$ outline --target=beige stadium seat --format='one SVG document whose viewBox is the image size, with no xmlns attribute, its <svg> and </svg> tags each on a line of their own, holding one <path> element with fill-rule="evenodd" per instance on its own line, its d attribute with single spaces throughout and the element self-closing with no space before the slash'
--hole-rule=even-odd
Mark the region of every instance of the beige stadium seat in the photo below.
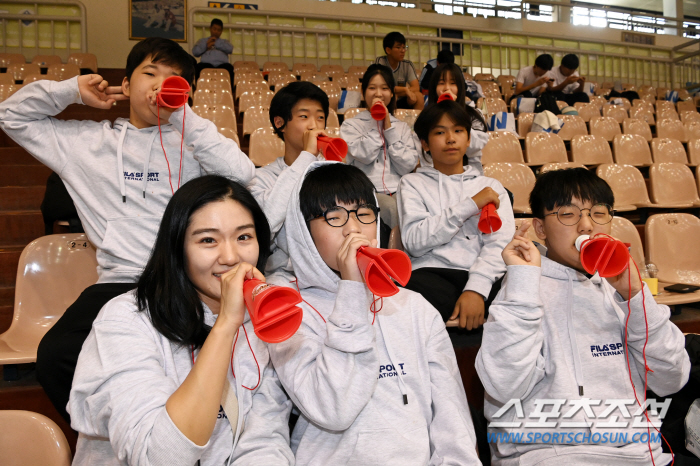
<svg viewBox="0 0 700 466">
<path fill-rule="evenodd" d="M 200 80 L 204 78 L 204 79 L 211 80 L 224 81 L 229 83 L 229 87 L 231 84 L 231 79 L 230 75 L 227 70 L 222 69 L 210 68 L 206 68 L 200 71 Z"/>
<path fill-rule="evenodd" d="M 324 72 L 336 72 L 345 73 L 345 71 L 341 65 L 339 65 L 325 64 L 321 66 L 319 71 Z"/>
<path fill-rule="evenodd" d="M 551 171 L 566 169 L 575 168 L 586 168 L 584 164 L 573 162 L 561 162 L 559 163 L 546 163 L 540 168 L 539 173 L 542 174 Z"/>
<path fill-rule="evenodd" d="M 334 82 L 336 82 L 340 85 L 342 89 L 346 89 L 351 86 L 361 85 L 359 78 L 355 76 L 347 75 L 345 76 L 340 78 L 336 81 L 334 78 Z"/>
<path fill-rule="evenodd" d="M 228 127 L 219 127 L 217 129 L 220 134 L 234 141 L 240 148 L 240 141 L 236 130 Z"/>
<path fill-rule="evenodd" d="M 633 102 L 632 108 L 642 109 L 646 109 L 652 113 L 656 112 L 655 111 L 654 105 L 650 102 L 646 101 L 642 99 L 634 99 Z"/>
<path fill-rule="evenodd" d="M 630 110 L 630 118 L 637 119 L 645 121 L 649 125 L 655 125 L 655 120 L 653 111 L 651 111 L 646 107 L 633 107 Z"/>
<path fill-rule="evenodd" d="M 596 117 L 590 119 L 590 134 L 601 136 L 608 141 L 612 141 L 615 137 L 617 135 L 621 134 L 620 124 L 614 119 L 610 117 Z"/>
<path fill-rule="evenodd" d="M 395 109 L 394 116 L 408 125 L 412 129 L 414 124 L 420 113 L 420 110 L 410 109 Z"/>
<path fill-rule="evenodd" d="M 622 123 L 625 119 L 629 117 L 627 111 L 624 107 L 610 104 L 605 104 L 602 109 L 602 113 L 604 117 L 610 117 L 614 119 L 618 124 Z"/>
<path fill-rule="evenodd" d="M 269 116 L 269 112 L 268 108 L 260 107 L 251 107 L 244 113 L 243 122 L 243 136 L 252 134 L 252 132 L 260 128 L 272 128 Z"/>
<path fill-rule="evenodd" d="M 366 110 L 365 108 L 351 108 L 347 110 L 346 110 L 344 114 L 344 120 L 355 117 L 358 114 Z"/>
<path fill-rule="evenodd" d="M 15 410 L 0 410 L 0 449 L 3 465 L 8 466 L 71 466 L 71 450 L 65 435 L 57 424 L 46 416 L 35 412 Z"/>
<path fill-rule="evenodd" d="M 685 124 L 686 124 L 692 121 L 700 121 L 700 114 L 696 111 L 682 111 L 684 112 L 680 112 L 680 120 Z"/>
<path fill-rule="evenodd" d="M 317 68 L 315 64 L 307 63 L 294 63 L 292 68 L 292 72 L 297 76 L 299 76 L 304 72 L 308 72 L 310 71 L 315 73 L 317 70 Z"/>
<path fill-rule="evenodd" d="M 236 86 L 235 96 L 235 100 L 238 101 L 243 93 L 248 92 L 262 92 L 269 91 L 269 85 L 265 83 L 259 82 L 247 82 L 245 83 L 241 83 Z"/>
<path fill-rule="evenodd" d="M 685 133 L 688 140 L 692 139 L 696 139 L 700 138 L 700 119 L 693 121 L 689 121 L 684 123 Z"/>
<path fill-rule="evenodd" d="M 579 115 L 585 122 L 589 122 L 591 119 L 596 118 L 601 116 L 601 111 L 599 107 L 594 103 L 580 103 L 583 105 L 576 107 Z"/>
<path fill-rule="evenodd" d="M 260 106 L 269 108 L 273 96 L 274 96 L 273 92 L 268 90 L 266 91 L 258 91 L 246 92 L 242 94 L 239 100 L 239 113 L 243 113 L 249 108 L 257 106 Z"/>
<path fill-rule="evenodd" d="M 656 90 L 653 86 L 649 85 L 643 85 L 639 87 L 639 92 L 640 94 L 645 93 L 651 93 L 656 94 Z"/>
<path fill-rule="evenodd" d="M 688 164 L 687 154 L 681 142 L 677 140 L 665 138 L 654 138 L 651 143 L 651 150 L 654 163 L 672 162 L 677 163 Z"/>
<path fill-rule="evenodd" d="M 506 89 L 512 89 L 516 79 L 516 77 L 511 75 L 499 75 L 497 79 L 497 81 L 501 87 L 501 89 L 505 92 Z"/>
<path fill-rule="evenodd" d="M 700 206 L 700 201 L 695 179 L 692 172 L 689 167 L 682 163 L 654 163 L 649 170 L 649 187 L 651 200 L 656 204 L 671 208 L 688 208 Z"/>
<path fill-rule="evenodd" d="M 286 84 L 297 81 L 296 77 L 292 73 L 288 72 L 271 72 L 268 76 L 268 81 L 267 81 L 270 86 L 275 86 L 278 84 Z"/>
<path fill-rule="evenodd" d="M 59 81 L 66 80 L 76 76 L 80 76 L 80 68 L 74 64 L 69 63 L 67 64 L 60 64 L 50 65 L 48 68 L 47 77 Z"/>
<path fill-rule="evenodd" d="M 479 98 L 475 106 L 479 109 L 483 109 L 484 103 L 486 107 L 485 115 L 489 116 L 499 112 L 508 112 L 508 108 L 504 100 L 499 97 L 498 98 L 490 97 Z"/>
<path fill-rule="evenodd" d="M 527 164 L 532 165 L 540 165 L 550 162 L 567 162 L 568 160 L 565 145 L 561 138 L 557 134 L 542 132 L 528 134 L 525 139 L 525 153 Z"/>
<path fill-rule="evenodd" d="M 0 85 L 0 102 L 2 102 L 8 98 L 18 90 L 21 86 L 12 84 L 14 85 Z"/>
<path fill-rule="evenodd" d="M 23 54 L 10 53 L 0 53 L 0 68 L 8 68 L 12 64 L 24 64 L 28 62 Z"/>
<path fill-rule="evenodd" d="M 597 165 L 607 163 L 613 163 L 612 152 L 609 144 L 602 136 L 589 135 L 584 136 L 574 136 L 571 141 L 571 157 L 573 162 L 589 165 Z"/>
<path fill-rule="evenodd" d="M 219 105 L 225 105 L 232 108 L 234 107 L 233 97 L 230 89 L 204 89 L 200 88 L 193 94 L 193 103 L 196 105 L 204 105 L 208 106 Z"/>
<path fill-rule="evenodd" d="M 329 71 L 321 71 L 321 74 L 322 73 L 329 77 L 330 81 L 331 81 L 335 83 L 340 84 L 340 80 L 341 80 L 345 78 L 345 73 L 342 71 L 335 70 L 331 70 Z"/>
<path fill-rule="evenodd" d="M 495 78 L 493 74 L 489 73 L 477 73 L 474 77 L 475 82 L 476 81 L 495 81 Z"/>
<path fill-rule="evenodd" d="M 526 237 L 532 241 L 537 243 L 544 244 L 544 240 L 539 239 L 536 234 L 534 227 L 532 225 L 532 218 L 514 218 L 516 229 L 519 230 L 522 224 L 526 221 L 530 221 L 530 226 L 526 233 Z"/>
<path fill-rule="evenodd" d="M 658 99 L 665 99 L 666 95 L 666 94 L 670 89 L 666 87 L 659 87 L 657 88 L 656 89 L 656 94 Z"/>
<path fill-rule="evenodd" d="M 647 141 L 652 141 L 652 135 L 651 130 L 648 123 L 641 119 L 632 118 L 628 118 L 623 121 L 623 134 L 636 134 L 642 136 Z"/>
<path fill-rule="evenodd" d="M 520 137 L 524 139 L 530 131 L 534 117 L 535 113 L 520 113 L 517 117 L 517 123 L 518 133 Z"/>
<path fill-rule="evenodd" d="M 320 89 L 322 89 L 327 95 L 329 99 L 329 104 L 330 108 L 336 111 L 338 110 L 338 104 L 342 93 L 342 89 L 338 83 L 327 81 L 316 83 Z"/>
<path fill-rule="evenodd" d="M 96 55 L 89 53 L 71 53 L 68 58 L 67 63 L 75 64 L 82 70 L 89 70 L 94 73 L 98 73 L 98 64 Z"/>
<path fill-rule="evenodd" d="M 263 63 L 263 73 L 280 72 L 290 72 L 289 68 L 287 64 L 283 62 L 272 62 L 271 61 Z"/>
<path fill-rule="evenodd" d="M 398 225 L 392 228 L 389 238 L 387 249 L 395 249 L 399 250 L 404 251 L 404 247 L 401 240 L 400 230 Z"/>
<path fill-rule="evenodd" d="M 233 107 L 221 104 L 215 104 L 213 105 L 196 105 L 191 109 L 200 117 L 208 119 L 214 123 L 220 133 L 229 138 L 234 140 L 240 145 L 237 133 L 237 122 L 235 113 Z"/>
<path fill-rule="evenodd" d="M 233 85 L 236 86 L 242 83 L 258 82 L 262 83 L 266 83 L 263 77 L 261 72 L 257 71 L 249 70 L 245 70 L 234 75 L 234 80 Z"/>
<path fill-rule="evenodd" d="M 687 155 L 689 161 L 688 165 L 695 166 L 700 165 L 700 139 L 691 139 L 688 143 Z"/>
<path fill-rule="evenodd" d="M 602 89 L 610 89 L 610 90 L 614 88 L 614 83 L 612 82 L 603 82 L 600 87 Z"/>
<path fill-rule="evenodd" d="M 353 65 L 348 68 L 348 73 L 360 73 L 365 74 L 363 73 L 367 71 L 368 66 L 365 66 Z"/>
<path fill-rule="evenodd" d="M 208 76 L 204 77 L 200 76 L 200 78 L 197 82 L 196 90 L 208 90 L 217 91 L 222 90 L 230 93 L 232 90 L 231 84 L 228 79 L 224 79 L 219 76 Z M 240 85 L 249 85 L 247 82 Z"/>
<path fill-rule="evenodd" d="M 514 199 L 513 212 L 528 214 L 532 212 L 529 205 L 529 197 L 535 183 L 535 177 L 531 169 L 527 165 L 516 163 L 492 163 L 484 166 L 484 174 L 499 181 L 504 187 L 513 193 Z"/>
<path fill-rule="evenodd" d="M 501 162 L 524 163 L 523 154 L 518 137 L 514 133 L 507 131 L 489 132 L 489 139 L 482 151 L 482 164 L 487 164 Z"/>
<path fill-rule="evenodd" d="M 13 76 L 7 73 L 0 73 L 0 85 L 14 85 L 15 83 Z M 31 76 L 41 76 L 40 74 L 38 75 L 28 75 Z M 25 77 L 26 81 L 27 77 Z"/>
<path fill-rule="evenodd" d="M 641 271 L 645 269 L 645 263 L 644 251 L 640 236 L 638 231 L 634 224 L 629 220 L 623 217 L 614 216 L 612 221 L 611 230 L 611 236 L 625 243 L 630 244 L 630 255 Z"/>
<path fill-rule="evenodd" d="M 616 101 L 621 101 L 621 104 L 616 104 L 619 106 L 621 105 L 628 113 L 632 106 L 631 102 L 626 98 L 625 98 L 618 97 L 613 99 Z"/>
<path fill-rule="evenodd" d="M 328 117 L 326 123 L 326 128 L 340 128 L 340 125 L 338 115 L 334 109 L 330 108 L 329 111 Z"/>
<path fill-rule="evenodd" d="M 583 119 L 577 115 L 560 115 L 560 117 L 564 122 L 564 124 L 558 134 L 558 135 L 562 140 L 567 141 L 572 140 L 574 137 L 579 136 L 588 135 L 587 127 Z"/>
<path fill-rule="evenodd" d="M 14 63 L 7 66 L 7 73 L 13 77 L 15 81 L 23 81 L 26 76 L 32 74 L 41 74 L 41 70 L 39 66 L 35 64 L 19 63 Z"/>
<path fill-rule="evenodd" d="M 688 139 L 686 135 L 684 127 L 680 120 L 664 119 L 659 119 L 657 122 L 656 129 L 657 137 L 662 138 L 667 138 L 676 139 L 682 142 L 687 142 Z"/>
<path fill-rule="evenodd" d="M 257 62 L 253 61 L 246 61 L 242 60 L 240 61 L 235 61 L 233 64 L 234 72 L 237 72 L 241 70 L 247 70 L 245 69 L 259 71 L 260 67 Z"/>
<path fill-rule="evenodd" d="M 84 234 L 46 235 L 35 240 L 25 247 L 20 257 L 17 271 L 14 312 L 10 328 L 0 336 L 0 365 L 13 364 L 22 364 L 35 362 L 38 345 L 45 334 L 79 296 L 83 290 L 97 281 L 97 263 L 94 249 Z"/>
<path fill-rule="evenodd" d="M 656 112 L 656 120 L 659 121 L 664 119 L 675 120 L 679 120 L 680 118 L 678 113 L 673 109 L 669 110 L 665 109 L 661 109 Z"/>
<path fill-rule="evenodd" d="M 675 112 L 676 108 L 673 102 L 668 101 L 664 100 L 658 100 L 655 102 L 655 106 L 657 113 L 661 111 L 671 111 Z"/>
<path fill-rule="evenodd" d="M 597 96 L 590 97 L 590 103 L 594 103 L 597 107 L 598 109 L 602 111 L 602 107 L 609 102 L 607 100 L 605 97 L 596 95 Z"/>
<path fill-rule="evenodd" d="M 23 84 L 25 85 L 36 81 L 43 80 L 54 80 L 55 82 L 55 79 L 50 79 L 47 75 L 37 74 L 26 75 Z"/>
<path fill-rule="evenodd" d="M 627 164 L 635 166 L 648 166 L 652 164 L 652 158 L 650 148 L 648 143 L 644 137 L 636 134 L 618 134 L 613 141 L 613 150 L 615 162 L 619 164 Z"/>
<path fill-rule="evenodd" d="M 300 81 L 316 82 L 314 83 L 325 81 L 329 81 L 327 74 L 316 71 L 312 71 L 302 71 L 300 75 Z"/>
<path fill-rule="evenodd" d="M 267 165 L 280 157 L 284 156 L 284 142 L 276 135 L 272 129 L 257 129 L 250 135 L 249 154 L 250 160 L 258 167 Z"/>
<path fill-rule="evenodd" d="M 695 104 L 692 100 L 687 100 L 683 101 L 678 101 L 676 104 L 676 108 L 678 113 L 680 114 L 685 111 L 693 111 L 697 112 L 697 108 Z"/>
<path fill-rule="evenodd" d="M 563 101 L 556 101 L 557 107 L 558 105 L 559 110 L 561 110 L 566 107 L 569 106 L 567 102 Z"/>
<path fill-rule="evenodd" d="M 656 96 L 653 94 L 640 94 L 641 99 L 653 104 L 656 102 Z"/>
<path fill-rule="evenodd" d="M 640 171 L 636 168 L 630 165 L 608 164 L 603 164 L 598 167 L 596 171 L 597 175 L 608 183 L 613 191 L 615 198 L 615 204 L 614 209 L 618 211 L 628 211 L 637 208 L 651 207 L 654 205 L 650 201 L 645 181 Z"/>
<path fill-rule="evenodd" d="M 47 68 L 51 65 L 62 64 L 62 58 L 56 55 L 35 55 L 30 63 L 40 66 L 40 68 Z"/>
</svg>

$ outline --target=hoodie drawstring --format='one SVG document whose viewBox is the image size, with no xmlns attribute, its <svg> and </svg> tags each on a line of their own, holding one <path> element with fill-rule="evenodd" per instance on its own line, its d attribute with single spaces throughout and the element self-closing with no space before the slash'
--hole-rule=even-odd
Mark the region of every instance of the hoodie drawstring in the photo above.
<svg viewBox="0 0 700 466">
<path fill-rule="evenodd" d="M 124 124 L 120 133 L 119 138 L 117 149 L 117 154 L 118 176 L 120 187 L 120 191 L 124 204 L 126 201 L 126 188 L 124 176 L 123 163 L 123 148 L 124 142 L 126 135 L 127 124 Z"/>
<path fill-rule="evenodd" d="M 399 388 L 401 392 L 404 405 L 408 404 L 407 390 L 405 381 L 404 381 L 402 376 L 403 368 L 396 363 L 396 359 L 391 345 L 389 340 L 386 334 L 382 331 L 382 327 L 381 323 L 382 319 L 379 315 L 377 318 L 378 326 L 382 334 L 385 346 L 390 359 L 391 363 L 395 370 L 398 375 Z"/>
<path fill-rule="evenodd" d="M 568 294 L 567 321 L 567 325 L 571 348 L 574 366 L 575 378 L 578 388 L 579 396 L 584 396 L 582 364 L 580 359 L 574 326 L 573 319 L 573 281 L 570 275 L 567 273 L 569 284 Z"/>
</svg>

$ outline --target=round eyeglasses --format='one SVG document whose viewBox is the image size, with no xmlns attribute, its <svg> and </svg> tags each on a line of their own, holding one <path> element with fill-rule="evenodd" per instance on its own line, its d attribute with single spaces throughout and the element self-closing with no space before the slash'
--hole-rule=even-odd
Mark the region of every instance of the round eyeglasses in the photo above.
<svg viewBox="0 0 700 466">
<path fill-rule="evenodd" d="M 377 216 L 380 209 L 373 205 L 365 204 L 359 206 L 354 210 L 348 210 L 341 206 L 335 206 L 327 210 L 320 215 L 312 218 L 311 220 L 323 217 L 328 225 L 335 227 L 343 227 L 348 221 L 351 213 L 354 213 L 359 222 L 365 224 L 371 224 L 377 221 Z"/>
<path fill-rule="evenodd" d="M 557 211 L 547 214 L 544 216 L 556 215 L 560 223 L 567 226 L 572 226 L 577 224 L 583 216 L 583 211 L 588 210 L 589 211 L 588 215 L 595 224 L 604 225 L 612 221 L 613 215 L 613 211 L 612 207 L 606 204 L 598 204 L 589 209 L 580 209 L 579 207 L 570 204 L 570 205 L 561 206 Z"/>
</svg>

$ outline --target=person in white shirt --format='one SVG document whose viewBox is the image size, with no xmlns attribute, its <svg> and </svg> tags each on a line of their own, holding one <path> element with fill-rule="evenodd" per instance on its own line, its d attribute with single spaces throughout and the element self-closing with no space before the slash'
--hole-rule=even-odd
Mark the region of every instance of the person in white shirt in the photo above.
<svg viewBox="0 0 700 466">
<path fill-rule="evenodd" d="M 536 59 L 534 65 L 522 68 L 519 72 L 516 78 L 516 84 L 515 93 L 511 98 L 524 97 L 535 98 L 539 96 L 541 92 L 545 91 L 552 78 L 547 73 L 552 69 L 554 62 L 553 57 L 549 54 L 541 54 Z"/>
<path fill-rule="evenodd" d="M 575 102 L 590 102 L 589 96 L 583 91 L 586 78 L 580 76 L 576 70 L 579 66 L 579 60 L 577 56 L 573 54 L 567 54 L 562 59 L 560 66 L 550 70 L 547 75 L 551 80 L 547 88 L 547 92 L 553 93 L 557 100 L 564 101 L 573 106 Z"/>
</svg>

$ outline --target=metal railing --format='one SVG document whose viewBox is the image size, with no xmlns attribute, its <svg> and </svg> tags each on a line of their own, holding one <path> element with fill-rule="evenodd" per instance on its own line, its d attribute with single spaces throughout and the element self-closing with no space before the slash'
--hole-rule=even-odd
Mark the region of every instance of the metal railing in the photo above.
<svg viewBox="0 0 700 466">
<path fill-rule="evenodd" d="M 0 34 L 0 51 L 7 53 L 23 53 L 29 62 L 34 55 L 42 54 L 59 55 L 65 63 L 72 52 L 87 52 L 87 36 L 86 13 L 84 5 L 78 0 L 45 0 L 28 2 L 19 0 L 0 0 L 0 6 L 15 5 L 27 8 L 22 13 L 0 13 L 0 26 L 2 30 Z M 64 6 L 66 14 L 39 14 L 40 10 L 45 9 L 55 10 Z"/>
<path fill-rule="evenodd" d="M 679 82 L 681 87 L 689 89 L 698 88 L 697 83 L 700 83 L 700 39 L 695 39 L 679 45 L 673 48 L 674 56 L 673 60 L 674 66 L 673 68 L 675 76 L 675 80 Z"/>
<path fill-rule="evenodd" d="M 611 43 L 598 40 L 570 39 L 552 35 L 481 29 L 461 29 L 462 38 L 447 38 L 440 23 L 383 20 L 379 22 L 368 21 L 365 17 L 336 16 L 267 11 L 194 8 L 189 11 L 190 47 L 198 38 L 208 37 L 210 21 L 215 15 L 225 23 L 223 36 L 232 42 L 234 49 L 231 60 L 253 60 L 261 64 L 266 61 L 282 61 L 291 66 L 294 62 L 310 62 L 319 67 L 323 64 L 339 64 L 346 68 L 352 65 L 366 65 L 383 54 L 382 40 L 387 31 L 394 27 L 406 35 L 408 48 L 406 58 L 413 61 L 419 71 L 426 61 L 435 57 L 441 44 L 452 44 L 456 63 L 471 73 L 514 74 L 521 68 L 532 64 L 536 56 L 542 53 L 551 53 L 556 58 L 568 53 L 578 54 L 581 64 L 580 73 L 590 80 L 601 82 L 620 80 L 635 85 L 649 84 L 659 87 L 671 87 L 681 82 L 673 79 L 673 62 L 671 48 L 633 44 Z"/>
</svg>

